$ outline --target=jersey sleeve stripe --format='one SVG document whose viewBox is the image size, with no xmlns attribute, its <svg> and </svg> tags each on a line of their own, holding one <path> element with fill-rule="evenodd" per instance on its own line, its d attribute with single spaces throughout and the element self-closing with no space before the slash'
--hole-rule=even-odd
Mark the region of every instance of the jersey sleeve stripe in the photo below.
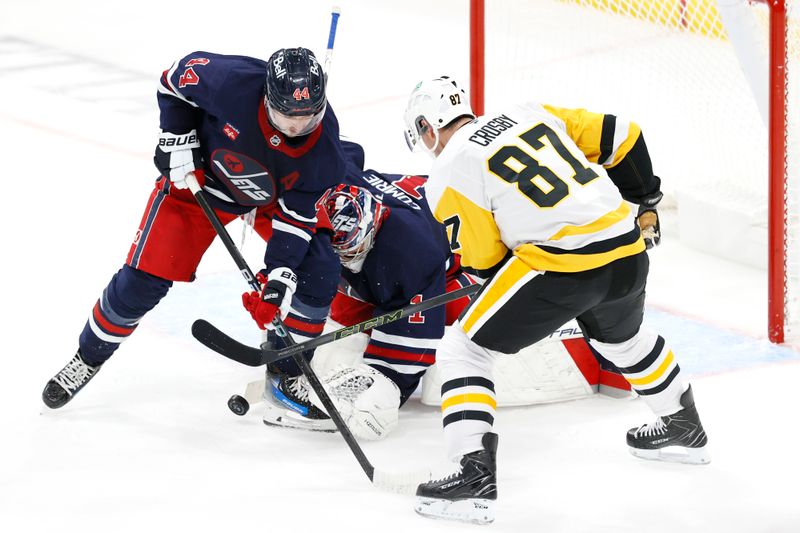
<svg viewBox="0 0 800 533">
<path fill-rule="evenodd" d="M 162 77 L 158 86 L 158 93 L 164 94 L 175 97 L 188 104 L 193 107 L 199 107 L 196 103 L 192 102 L 182 95 L 172 83 L 171 78 L 180 64 L 176 61 L 170 68 L 162 74 Z"/>
<path fill-rule="evenodd" d="M 312 237 L 310 233 L 301 229 L 286 223 L 276 218 L 273 217 L 272 226 L 273 231 L 280 231 L 294 235 L 302 239 L 307 242 L 310 242 Z"/>
<path fill-rule="evenodd" d="M 641 134 L 641 128 L 635 123 L 627 121 L 618 121 L 614 136 L 614 149 L 608 161 L 604 162 L 603 166 L 607 168 L 612 168 L 618 164 L 629 153 Z"/>
<path fill-rule="evenodd" d="M 606 163 L 613 154 L 615 145 L 616 116 L 612 115 L 604 115 L 602 125 L 600 140 L 600 153 L 598 160 L 602 164 Z"/>
<path fill-rule="evenodd" d="M 287 216 L 280 211 L 276 211 L 273 218 L 277 218 L 286 223 L 298 228 L 303 229 L 312 233 L 315 233 L 315 227 L 311 226 L 304 222 L 297 221 Z"/>
<path fill-rule="evenodd" d="M 278 201 L 279 206 L 282 212 L 296 220 L 302 222 L 312 225 L 314 225 L 318 222 L 316 216 L 310 218 L 303 216 L 297 212 L 288 208 L 285 203 L 283 198 L 279 198 Z"/>
</svg>

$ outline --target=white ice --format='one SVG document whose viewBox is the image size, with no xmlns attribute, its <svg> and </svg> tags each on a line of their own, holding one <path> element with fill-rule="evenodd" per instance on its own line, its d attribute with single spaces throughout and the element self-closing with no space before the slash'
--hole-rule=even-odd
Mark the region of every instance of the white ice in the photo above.
<svg viewBox="0 0 800 533">
<path fill-rule="evenodd" d="M 224 402 L 259 373 L 219 357 L 192 340 L 188 329 L 195 318 L 205 317 L 247 343 L 259 337 L 239 303 L 244 284 L 223 247 L 216 242 L 202 263 L 195 284 L 178 284 L 75 401 L 57 412 L 46 409 L 39 398 L 43 385 L 74 353 L 79 333 L 101 290 L 124 260 L 156 173 L 150 161 L 157 131 L 155 80 L 174 59 L 196 49 L 267 57 L 277 47 L 305 45 L 325 55 L 329 2 L 210 2 L 4 0 L 0 6 L 0 146 L 3 187 L 2 276 L 4 358 L 0 380 L 0 531 L 8 532 L 275 531 L 457 531 L 470 526 L 426 520 L 413 514 L 411 498 L 378 492 L 368 482 L 340 437 L 265 428 L 256 409 L 243 419 L 232 416 Z M 694 385 L 697 403 L 710 438 L 712 464 L 700 467 L 639 461 L 627 454 L 624 431 L 651 419 L 644 403 L 598 397 L 562 404 L 499 410 L 495 426 L 500 435 L 498 517 L 492 529 L 499 532 L 664 532 L 787 533 L 800 531 L 797 399 L 794 389 L 800 376 L 800 348 L 771 346 L 766 340 L 766 273 L 722 261 L 682 246 L 668 218 L 663 245 L 653 253 L 646 322 L 666 336 Z M 365 145 L 369 166 L 389 172 L 425 172 L 429 160 L 408 154 L 400 135 L 405 97 L 418 79 L 447 72 L 466 77 L 466 1 L 343 1 L 329 94 L 346 134 Z M 402 410 L 399 429 L 382 442 L 363 444 L 369 459 L 383 469 L 401 469 L 441 463 L 444 453 L 438 412 L 414 399 Z M 250 235 L 243 251 L 256 269 L 263 247 Z M 237 242 L 241 226 L 231 225 Z"/>
</svg>

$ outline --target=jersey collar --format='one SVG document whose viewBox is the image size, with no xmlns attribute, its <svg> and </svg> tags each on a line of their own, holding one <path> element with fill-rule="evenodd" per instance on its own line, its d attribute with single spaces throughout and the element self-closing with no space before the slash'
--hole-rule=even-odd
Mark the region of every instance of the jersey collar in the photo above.
<svg viewBox="0 0 800 533">
<path fill-rule="evenodd" d="M 258 119 L 259 125 L 264 136 L 267 145 L 269 149 L 276 150 L 285 154 L 293 158 L 298 158 L 303 156 L 315 146 L 322 133 L 324 121 L 324 117 L 316 129 L 310 133 L 302 144 L 295 146 L 290 146 L 286 141 L 286 136 L 271 125 L 268 119 L 266 109 L 262 102 L 259 102 Z"/>
</svg>

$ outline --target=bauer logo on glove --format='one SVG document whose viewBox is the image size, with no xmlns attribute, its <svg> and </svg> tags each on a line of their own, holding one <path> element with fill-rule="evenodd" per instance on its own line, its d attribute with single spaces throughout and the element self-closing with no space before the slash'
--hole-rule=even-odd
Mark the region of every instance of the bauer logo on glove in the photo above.
<svg viewBox="0 0 800 533">
<path fill-rule="evenodd" d="M 256 277 L 263 287 L 260 293 L 253 291 L 242 294 L 242 304 L 251 315 L 260 329 L 264 330 L 271 326 L 276 317 L 286 317 L 291 309 L 291 301 L 297 285 L 297 277 L 289 268 L 281 267 L 272 270 L 266 277 L 260 272 Z"/>
</svg>

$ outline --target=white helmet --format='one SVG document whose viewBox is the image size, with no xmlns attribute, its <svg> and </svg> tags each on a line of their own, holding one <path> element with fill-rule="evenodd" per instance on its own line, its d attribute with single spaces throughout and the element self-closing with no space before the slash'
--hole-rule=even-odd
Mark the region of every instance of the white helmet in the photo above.
<svg viewBox="0 0 800 533">
<path fill-rule="evenodd" d="M 424 150 L 431 151 L 419 139 L 426 126 L 422 123 L 422 119 L 433 127 L 438 142 L 438 130 L 447 125 L 457 118 L 463 116 L 475 117 L 470 105 L 467 94 L 457 81 L 447 76 L 443 76 L 435 79 L 420 82 L 411 93 L 405 113 L 405 137 L 410 150 L 415 151 L 420 145 Z"/>
</svg>

